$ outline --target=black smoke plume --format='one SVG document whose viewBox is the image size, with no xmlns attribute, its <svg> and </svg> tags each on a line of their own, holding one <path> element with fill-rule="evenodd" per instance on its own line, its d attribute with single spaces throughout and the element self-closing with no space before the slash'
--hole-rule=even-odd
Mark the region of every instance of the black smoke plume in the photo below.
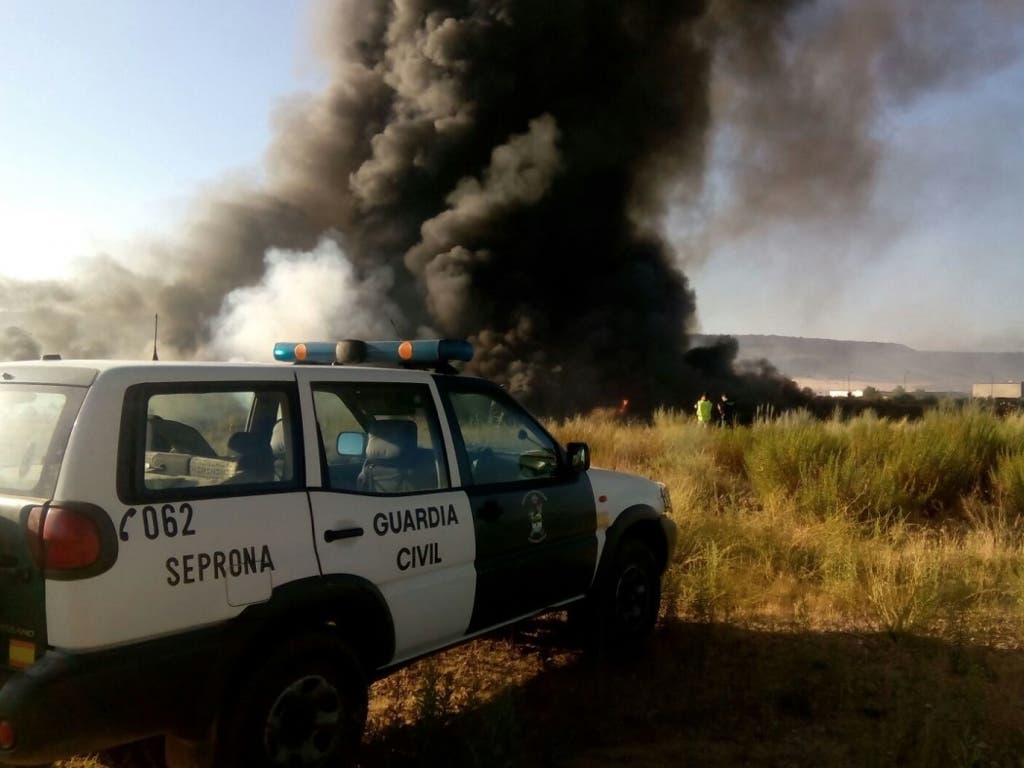
<svg viewBox="0 0 1024 768">
<path fill-rule="evenodd" d="M 106 257 L 86 261 L 66 283 L 4 286 L 7 349 L 101 356 L 146 355 L 153 313 L 161 314 L 161 358 L 231 356 L 267 359 L 275 338 L 329 338 L 435 334 L 470 337 L 478 350 L 470 369 L 498 380 L 545 411 L 583 410 L 629 398 L 635 409 L 691 401 L 702 388 L 780 392 L 786 381 L 769 369 L 736 374 L 734 343 L 688 352 L 687 332 L 695 321 L 695 297 L 678 265 L 683 258 L 703 258 L 713 241 L 778 218 L 853 217 L 870 190 L 879 151 L 872 132 L 879 109 L 998 65 L 1009 54 L 1000 23 L 1016 6 L 995 0 L 969 0 L 937 6 L 921 0 L 399 0 L 350 0 L 323 6 L 319 42 L 333 81 L 323 94 L 286 103 L 275 114 L 276 136 L 266 157 L 266 181 L 257 189 L 223 186 L 202 196 L 178 240 L 143 247 L 129 267 Z M 712 136 L 723 131 L 740 160 L 726 171 L 731 195 L 725 206 L 701 220 L 680 254 L 665 236 L 667 214 L 701 199 Z M 971 42 L 992 34 L 1003 46 L 952 45 L 968 32 Z"/>
<path fill-rule="evenodd" d="M 358 269 L 391 268 L 408 333 L 431 332 L 472 338 L 478 351 L 472 369 L 506 383 L 516 392 L 549 407 L 571 387 L 576 408 L 623 396 L 646 406 L 670 397 L 685 376 L 686 326 L 694 311 L 694 299 L 660 230 L 668 186 L 691 174 L 699 180 L 708 116 L 709 50 L 698 41 L 697 28 L 705 12 L 704 2 L 602 2 L 470 2 L 398 3 L 360 24 L 368 6 L 350 5 L 337 27 L 348 31 L 337 86 L 311 122 L 308 107 L 286 119 L 288 140 L 275 146 L 270 167 L 285 169 L 282 185 L 310 211 L 322 206 L 326 189 L 338 218 L 324 220 L 343 233 L 345 251 Z M 341 163 L 299 165 L 292 153 L 297 146 L 309 157 L 336 157 Z"/>
</svg>

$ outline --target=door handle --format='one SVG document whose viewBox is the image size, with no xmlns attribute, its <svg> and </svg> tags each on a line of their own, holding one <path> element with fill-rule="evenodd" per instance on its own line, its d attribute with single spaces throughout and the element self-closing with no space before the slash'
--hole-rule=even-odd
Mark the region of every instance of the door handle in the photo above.
<svg viewBox="0 0 1024 768">
<path fill-rule="evenodd" d="M 350 527 L 352 528 L 331 529 L 325 530 L 324 535 L 325 542 L 330 543 L 337 540 L 355 538 L 364 535 L 364 530 L 360 527 Z"/>
<path fill-rule="evenodd" d="M 487 521 L 494 521 L 501 516 L 503 509 L 499 503 L 493 499 L 489 499 L 482 504 L 478 509 L 478 516 Z"/>
</svg>

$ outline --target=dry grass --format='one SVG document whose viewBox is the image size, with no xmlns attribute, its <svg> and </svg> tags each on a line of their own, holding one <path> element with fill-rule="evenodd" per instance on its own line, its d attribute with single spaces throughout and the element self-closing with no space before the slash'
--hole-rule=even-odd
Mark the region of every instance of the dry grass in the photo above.
<svg viewBox="0 0 1024 768">
<path fill-rule="evenodd" d="M 577 419 L 557 426 L 559 437 L 589 440 L 597 464 L 657 478 L 670 485 L 681 540 L 669 581 L 675 592 L 670 606 L 681 619 L 727 620 L 821 629 L 876 629 L 894 633 L 930 633 L 967 622 L 983 633 L 988 620 L 1002 627 L 1024 602 L 1019 564 L 1024 558 L 1024 419 L 1000 420 L 980 408 L 935 410 L 918 422 L 889 422 L 868 414 L 849 421 L 820 421 L 800 412 L 740 429 L 702 429 L 686 414 L 660 412 L 651 424 L 626 424 L 608 419 Z"/>
</svg>

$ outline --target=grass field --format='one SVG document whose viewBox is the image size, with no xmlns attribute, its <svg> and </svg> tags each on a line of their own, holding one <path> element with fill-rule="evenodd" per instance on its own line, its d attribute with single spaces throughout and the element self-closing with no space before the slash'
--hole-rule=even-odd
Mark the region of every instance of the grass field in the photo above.
<svg viewBox="0 0 1024 768">
<path fill-rule="evenodd" d="M 916 422 L 890 422 L 867 415 L 848 421 L 820 421 L 799 413 L 737 429 L 701 429 L 677 414 L 659 413 L 651 425 L 623 425 L 582 419 L 560 425 L 559 435 L 575 434 L 592 443 L 596 462 L 661 479 L 670 486 L 681 537 L 666 589 L 669 616 L 704 622 L 733 622 L 807 630 L 879 630 L 893 635 L 971 632 L 1007 643 L 1021 632 L 1024 587 L 1024 418 L 999 419 L 979 408 L 935 410 Z"/>
<path fill-rule="evenodd" d="M 798 413 L 736 429 L 702 429 L 687 415 L 661 411 L 651 423 L 625 423 L 609 418 L 577 418 L 555 426 L 560 439 L 589 441 L 595 464 L 663 480 L 671 490 L 681 541 L 666 576 L 662 621 L 644 657 L 616 665 L 580 650 L 561 615 L 553 614 L 416 664 L 374 685 L 363 766 L 740 766 L 1019 766 L 1024 764 L 1024 433 L 1024 417 L 998 418 L 979 408 L 934 410 L 914 422 L 884 421 L 869 415 L 823 422 Z"/>
</svg>

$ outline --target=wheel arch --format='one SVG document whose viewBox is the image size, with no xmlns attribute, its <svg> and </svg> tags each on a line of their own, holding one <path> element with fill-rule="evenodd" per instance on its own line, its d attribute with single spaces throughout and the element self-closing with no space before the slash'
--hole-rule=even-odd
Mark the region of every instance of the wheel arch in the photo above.
<svg viewBox="0 0 1024 768">
<path fill-rule="evenodd" d="M 670 547 L 669 538 L 662 523 L 663 516 L 651 506 L 644 504 L 637 504 L 622 511 L 606 532 L 606 538 L 595 580 L 598 584 L 607 571 L 623 541 L 630 538 L 638 538 L 648 546 L 654 556 L 659 573 L 663 573 L 667 567 Z"/>
<path fill-rule="evenodd" d="M 266 645 L 284 636 L 307 631 L 325 631 L 335 634 L 348 643 L 356 653 L 368 676 L 387 663 L 394 655 L 395 641 L 394 623 L 387 603 L 377 586 L 365 578 L 348 574 L 338 574 L 295 581 L 276 588 L 268 602 L 246 609 L 240 620 L 254 623 L 255 629 L 247 644 L 250 655 L 259 655 Z"/>
<path fill-rule="evenodd" d="M 393 620 L 385 599 L 373 582 L 354 575 L 339 574 L 299 580 L 275 588 L 270 601 L 249 607 L 235 620 L 240 630 L 231 665 L 222 679 L 221 695 L 218 701 L 218 720 L 235 706 L 235 700 L 247 676 L 287 638 L 305 633 L 322 632 L 334 635 L 346 643 L 354 651 L 368 685 L 377 677 L 377 671 L 394 656 L 395 634 Z"/>
</svg>

